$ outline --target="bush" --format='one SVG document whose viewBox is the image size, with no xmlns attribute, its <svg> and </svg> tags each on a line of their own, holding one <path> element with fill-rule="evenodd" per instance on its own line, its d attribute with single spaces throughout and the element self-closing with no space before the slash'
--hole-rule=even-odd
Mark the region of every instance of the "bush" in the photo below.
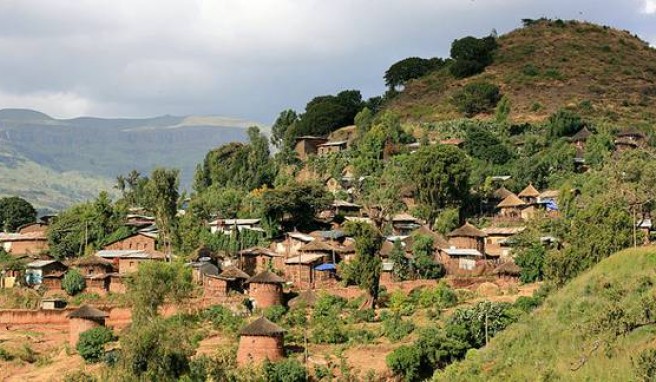
<svg viewBox="0 0 656 382">
<path fill-rule="evenodd" d="M 70 269 L 65 275 L 62 281 L 62 288 L 71 296 L 76 295 L 84 290 L 86 286 L 85 279 L 83 275 L 79 271 L 75 269 Z"/>
<path fill-rule="evenodd" d="M 458 298 L 454 290 L 449 287 L 446 283 L 440 282 L 435 288 L 424 288 L 420 290 L 417 300 L 419 305 L 423 308 L 431 308 L 444 309 L 452 307 L 456 305 L 458 301 Z"/>
<path fill-rule="evenodd" d="M 478 82 L 473 82 L 466 85 L 453 96 L 452 102 L 460 112 L 464 113 L 466 117 L 471 117 L 480 113 L 487 112 L 491 112 L 495 108 L 501 97 L 499 87 L 489 82 L 480 81 Z"/>
<path fill-rule="evenodd" d="M 80 336 L 76 346 L 76 349 L 82 358 L 88 363 L 94 363 L 100 361 L 104 353 L 104 345 L 109 342 L 115 340 L 113 333 L 109 328 L 103 326 L 99 326 L 86 331 L 80 334 Z"/>
<path fill-rule="evenodd" d="M 373 331 L 365 329 L 353 329 L 348 331 L 348 339 L 349 343 L 354 344 L 369 344 L 373 342 L 378 336 Z"/>
<path fill-rule="evenodd" d="M 284 306 L 279 305 L 275 305 L 265 309 L 263 313 L 266 318 L 273 322 L 278 323 L 281 321 L 285 314 L 286 314 L 287 310 Z"/>
<path fill-rule="evenodd" d="M 419 349 L 414 346 L 401 346 L 387 355 L 386 360 L 386 364 L 394 374 L 403 376 L 403 381 L 411 382 L 419 379 L 420 375 L 421 364 L 422 356 Z"/>
<path fill-rule="evenodd" d="M 67 373 L 64 377 L 63 381 L 66 382 L 96 382 L 97 380 L 93 375 L 81 370 L 77 370 L 70 373 Z"/>
<path fill-rule="evenodd" d="M 451 58 L 454 60 L 449 68 L 451 74 L 458 78 L 464 78 L 482 72 L 493 60 L 492 54 L 498 46 L 494 37 L 490 36 L 480 39 L 470 36 L 456 40 L 452 43 L 451 50 Z"/>
<path fill-rule="evenodd" d="M 569 136 L 573 135 L 585 126 L 585 124 L 579 115 L 574 112 L 564 109 L 560 109 L 550 116 L 547 122 L 549 130 L 548 131 L 548 136 L 553 139 L 565 136 Z"/>
<path fill-rule="evenodd" d="M 360 310 L 354 310 L 351 315 L 351 317 L 352 321 L 356 323 L 367 322 L 374 322 L 376 317 L 374 309 L 364 309 Z"/>
<path fill-rule="evenodd" d="M 272 363 L 267 361 L 264 363 L 263 368 L 266 382 L 302 382 L 306 381 L 308 376 L 307 370 L 297 359 L 289 358 L 278 362 Z"/>
<path fill-rule="evenodd" d="M 230 333 L 235 333 L 243 326 L 243 318 L 235 314 L 225 307 L 218 305 L 207 308 L 202 314 L 204 319 L 210 320 L 216 329 L 223 329 Z"/>
<path fill-rule="evenodd" d="M 646 349 L 641 352 L 637 357 L 632 360 L 635 368 L 637 378 L 640 381 L 648 382 L 656 380 L 656 349 Z"/>
<path fill-rule="evenodd" d="M 415 326 L 412 322 L 405 320 L 398 314 L 381 314 L 382 327 L 382 331 L 383 335 L 393 342 L 397 342 L 404 338 L 408 335 L 414 330 Z"/>
<path fill-rule="evenodd" d="M 14 357 L 10 352 L 3 348 L 0 348 L 0 360 L 5 361 L 10 361 L 14 359 Z"/>
</svg>

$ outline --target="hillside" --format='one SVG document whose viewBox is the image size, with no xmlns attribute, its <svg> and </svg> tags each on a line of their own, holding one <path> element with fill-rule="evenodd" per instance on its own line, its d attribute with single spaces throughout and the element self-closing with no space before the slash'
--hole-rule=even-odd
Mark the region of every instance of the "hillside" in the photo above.
<svg viewBox="0 0 656 382">
<path fill-rule="evenodd" d="M 510 327 L 493 339 L 487 347 L 477 351 L 471 351 L 465 361 L 453 365 L 437 377 L 437 381 L 526 381 L 530 380 L 553 381 L 621 381 L 638 380 L 634 362 L 644 349 L 656 349 L 656 319 L 653 314 L 656 288 L 656 248 L 648 247 L 640 249 L 622 251 L 606 259 L 559 291 L 549 296 L 542 307 Z"/>
<path fill-rule="evenodd" d="M 183 187 L 189 187 L 196 165 L 210 149 L 232 141 L 245 141 L 246 129 L 255 123 L 236 119 L 208 116 L 192 116 L 184 117 L 168 116 L 140 119 L 106 119 L 86 117 L 65 120 L 55 119 L 37 111 L 14 109 L 0 110 L 0 174 L 3 180 L 0 184 L 0 195 L 16 195 L 23 196 L 38 207 L 57 210 L 96 195 L 101 190 L 110 190 L 116 176 L 136 169 L 145 174 L 158 165 L 181 169 L 181 183 Z"/>
<path fill-rule="evenodd" d="M 597 122 L 650 125 L 656 122 L 656 50 L 643 41 L 626 31 L 621 31 L 584 22 L 555 22 L 543 21 L 515 30 L 498 38 L 499 47 L 494 56 L 494 61 L 483 73 L 457 81 L 445 68 L 408 83 L 403 91 L 390 103 L 389 108 L 401 114 L 406 120 L 428 122 L 446 120 L 463 117 L 449 101 L 455 92 L 467 83 L 480 80 L 489 81 L 499 86 L 502 94 L 509 98 L 512 104 L 510 117 L 513 122 L 528 122 L 542 120 L 564 105 Z"/>
</svg>

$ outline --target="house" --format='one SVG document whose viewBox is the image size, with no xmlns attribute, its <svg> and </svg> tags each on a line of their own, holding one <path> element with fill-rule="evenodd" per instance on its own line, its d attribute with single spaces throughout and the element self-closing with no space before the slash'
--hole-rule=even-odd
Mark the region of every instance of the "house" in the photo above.
<svg viewBox="0 0 656 382">
<path fill-rule="evenodd" d="M 203 294 L 205 298 L 219 298 L 228 296 L 231 292 L 244 293 L 244 282 L 251 277 L 250 276 L 236 267 L 230 267 L 223 270 L 219 275 L 206 275 L 203 285 Z"/>
<path fill-rule="evenodd" d="M 230 235 L 235 228 L 239 231 L 243 230 L 243 229 L 259 231 L 263 231 L 260 225 L 261 219 L 257 218 L 252 219 L 218 219 L 213 221 L 209 223 L 211 233 L 221 233 L 225 234 Z"/>
<path fill-rule="evenodd" d="M 337 153 L 344 151 L 347 147 L 347 141 L 329 141 L 324 143 L 317 146 L 317 152 L 318 156 L 325 156 L 330 154 Z"/>
<path fill-rule="evenodd" d="M 486 247 L 485 245 L 486 255 L 492 257 L 505 258 L 509 258 L 511 254 L 511 242 L 510 238 L 524 231 L 526 227 L 488 227 L 481 230 L 486 234 Z"/>
<path fill-rule="evenodd" d="M 653 227 L 651 218 L 648 216 L 646 216 L 636 222 L 636 229 L 642 233 L 643 239 L 643 244 L 648 245 L 651 241 L 651 234 Z"/>
<path fill-rule="evenodd" d="M 503 186 L 501 186 L 501 187 L 495 190 L 492 194 L 492 198 L 497 201 L 501 201 L 514 193 L 511 192 Z"/>
<path fill-rule="evenodd" d="M 302 290 L 303 289 L 314 289 L 318 284 L 321 285 L 328 281 L 329 275 L 323 272 L 319 272 L 314 268 L 326 262 L 326 255 L 321 253 L 302 253 L 298 255 L 288 258 L 285 262 L 285 277 L 292 282 L 295 288 Z"/>
<path fill-rule="evenodd" d="M 587 139 L 593 134 L 586 128 L 588 127 L 584 127 L 581 129 L 571 137 L 569 139 L 570 142 L 574 144 L 577 148 L 584 149 Z"/>
<path fill-rule="evenodd" d="M 464 271 L 475 271 L 485 265 L 485 254 L 476 249 L 447 248 L 445 252 L 447 256 L 442 258 L 442 262 L 449 274 L 458 274 Z"/>
<path fill-rule="evenodd" d="M 287 232 L 284 238 L 272 241 L 271 248 L 273 251 L 286 257 L 297 254 L 299 249 L 311 241 L 315 240 L 315 238 L 309 235 L 299 232 Z"/>
<path fill-rule="evenodd" d="M 630 150 L 642 147 L 645 147 L 647 143 L 645 134 L 638 130 L 634 129 L 626 129 L 616 134 L 616 139 L 614 140 L 615 148 L 616 152 L 620 153 L 624 151 Z"/>
<path fill-rule="evenodd" d="M 248 285 L 248 291 L 249 297 L 253 299 L 255 308 L 260 309 L 264 309 L 276 305 L 282 305 L 282 288 L 285 280 L 271 271 L 266 270 L 250 278 L 244 283 Z"/>
<path fill-rule="evenodd" d="M 105 326 L 105 321 L 109 314 L 93 307 L 86 305 L 82 305 L 80 308 L 72 312 L 68 315 L 69 321 L 69 345 L 74 346 L 77 344 L 81 333 L 99 326 Z"/>
<path fill-rule="evenodd" d="M 263 247 L 254 247 L 242 250 L 237 253 L 240 259 L 240 268 L 246 273 L 250 275 L 254 275 L 263 271 L 271 269 L 282 269 L 284 265 L 283 261 L 284 256 L 278 253 Z"/>
<path fill-rule="evenodd" d="M 485 243 L 486 233 L 467 222 L 464 225 L 454 230 L 447 234 L 449 246 L 449 249 L 472 249 L 477 251 L 484 256 L 485 252 Z"/>
<path fill-rule="evenodd" d="M 38 260 L 26 264 L 25 278 L 27 285 L 34 286 L 42 285 L 48 289 L 53 290 L 61 290 L 61 282 L 64 275 L 68 268 L 66 265 L 59 261 L 55 260 Z"/>
<path fill-rule="evenodd" d="M 155 225 L 155 218 L 151 216 L 144 215 L 138 214 L 127 214 L 125 225 L 127 226 L 134 227 L 138 229 L 144 228 Z"/>
<path fill-rule="evenodd" d="M 56 297 L 47 297 L 49 298 L 44 298 L 41 300 L 41 304 L 40 306 L 42 310 L 54 310 L 63 309 L 66 307 L 67 303 L 64 299 Z"/>
<path fill-rule="evenodd" d="M 165 254 L 157 251 L 134 251 L 131 253 L 129 253 L 118 258 L 118 264 L 119 274 L 123 275 L 134 272 L 138 270 L 140 264 L 145 262 L 152 261 L 165 261 L 167 257 Z"/>
<path fill-rule="evenodd" d="M 132 250 L 155 251 L 157 246 L 158 235 L 148 232 L 140 231 L 129 236 L 119 240 L 117 240 L 109 244 L 104 247 L 105 250 Z"/>
<path fill-rule="evenodd" d="M 296 138 L 295 146 L 294 149 L 297 154 L 298 158 L 302 161 L 306 161 L 310 155 L 316 155 L 318 151 L 318 146 L 329 141 L 325 138 L 312 136 L 302 136 Z"/>
<path fill-rule="evenodd" d="M 513 260 L 509 260 L 502 263 L 495 268 L 492 273 L 500 278 L 507 279 L 519 279 L 521 272 L 521 268 L 515 264 Z"/>
<path fill-rule="evenodd" d="M 209 258 L 202 258 L 198 261 L 185 264 L 192 269 L 192 280 L 199 285 L 203 285 L 205 280 L 209 276 L 218 276 L 219 272 L 219 268 L 215 265 L 211 263 Z"/>
<path fill-rule="evenodd" d="M 498 217 L 504 220 L 521 220 L 523 217 L 523 210 L 527 208 L 529 205 L 514 194 L 510 194 L 510 195 L 501 201 L 496 207 L 498 210 Z"/>
<path fill-rule="evenodd" d="M 80 259 L 73 263 L 73 267 L 79 270 L 85 279 L 87 291 L 97 293 L 102 295 L 103 294 L 110 290 L 111 274 L 116 272 L 116 269 L 112 262 L 97 256 L 89 256 Z"/>
<path fill-rule="evenodd" d="M 537 203 L 537 199 L 540 195 L 540 192 L 531 184 L 533 183 L 529 183 L 529 185 L 520 192 L 517 196 L 527 204 L 533 204 Z"/>
<path fill-rule="evenodd" d="M 345 201 L 341 200 L 335 200 L 331 205 L 333 209 L 335 215 L 352 216 L 359 216 L 362 206 L 358 204 Z"/>
<path fill-rule="evenodd" d="M 238 366 L 258 365 L 266 361 L 274 362 L 282 360 L 285 356 L 284 347 L 284 329 L 283 329 L 262 316 L 242 329 L 239 334 L 239 342 L 236 360 Z"/>
<path fill-rule="evenodd" d="M 16 233 L 4 233 L 0 232 L 0 244 L 5 251 L 6 252 L 14 256 L 33 256 L 38 255 L 48 250 L 48 243 L 45 229 L 40 229 L 44 227 L 36 223 L 22 227 L 23 229 Z"/>
<path fill-rule="evenodd" d="M 395 215 L 389 219 L 392 226 L 392 230 L 395 235 L 407 236 L 413 231 L 420 227 L 421 221 L 418 219 L 407 213 L 400 213 Z"/>
</svg>

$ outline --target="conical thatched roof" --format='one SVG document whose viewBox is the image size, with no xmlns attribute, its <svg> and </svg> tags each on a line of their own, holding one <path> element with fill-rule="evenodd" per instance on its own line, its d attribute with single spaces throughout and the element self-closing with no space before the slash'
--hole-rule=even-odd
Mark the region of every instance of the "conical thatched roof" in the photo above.
<svg viewBox="0 0 656 382">
<path fill-rule="evenodd" d="M 246 273 L 239 269 L 235 267 L 229 267 L 219 274 L 218 277 L 226 279 L 248 279 L 250 276 Z"/>
<path fill-rule="evenodd" d="M 517 196 L 513 194 L 511 194 L 502 201 L 497 205 L 497 208 L 517 207 L 526 205 L 526 203 Z"/>
<path fill-rule="evenodd" d="M 540 193 L 530 182 L 529 185 L 517 195 L 520 197 L 531 197 L 535 198 L 539 196 L 541 194 Z"/>
<path fill-rule="evenodd" d="M 435 249 L 441 249 L 448 248 L 449 246 L 447 241 L 441 234 L 431 230 L 428 226 L 423 225 L 413 232 L 427 236 L 433 238 L 433 245 Z"/>
<path fill-rule="evenodd" d="M 503 186 L 493 192 L 493 197 L 499 200 L 502 200 L 513 193 L 504 187 Z"/>
<path fill-rule="evenodd" d="M 286 281 L 271 271 L 266 270 L 261 272 L 247 280 L 246 283 L 255 283 L 276 284 L 282 284 Z"/>
<path fill-rule="evenodd" d="M 315 304 L 318 298 L 317 294 L 312 290 L 307 290 L 302 292 L 297 296 L 290 300 L 289 299 L 288 306 L 292 307 L 303 304 L 308 307 L 313 307 Z"/>
<path fill-rule="evenodd" d="M 474 226 L 467 222 L 464 225 L 458 228 L 447 234 L 448 237 L 485 237 L 488 235 Z"/>
<path fill-rule="evenodd" d="M 240 336 L 279 336 L 284 334 L 284 329 L 274 323 L 270 321 L 264 317 L 260 317 L 245 327 L 240 331 Z"/>
<path fill-rule="evenodd" d="M 79 308 L 68 315 L 69 318 L 86 318 L 91 319 L 104 318 L 109 316 L 109 314 L 96 308 L 92 307 L 88 305 L 84 305 Z"/>
<path fill-rule="evenodd" d="M 586 128 L 588 127 L 584 127 L 581 129 L 575 134 L 571 137 L 570 136 L 570 141 L 573 142 L 585 141 L 593 134 Z"/>
</svg>

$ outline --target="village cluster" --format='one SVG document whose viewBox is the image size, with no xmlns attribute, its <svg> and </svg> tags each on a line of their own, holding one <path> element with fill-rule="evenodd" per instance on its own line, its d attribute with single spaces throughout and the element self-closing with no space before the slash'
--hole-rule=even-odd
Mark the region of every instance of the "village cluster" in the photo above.
<svg viewBox="0 0 656 382">
<path fill-rule="evenodd" d="M 335 200 L 328 209 L 316 216 L 317 221 L 324 224 L 325 229 L 309 232 L 289 231 L 272 239 L 268 247 L 241 248 L 236 254 L 198 252 L 195 260 L 187 264 L 193 271 L 193 278 L 202 291 L 202 306 L 237 303 L 247 298 L 253 310 L 284 304 L 283 291 L 301 292 L 301 298 L 309 298 L 307 294 L 322 291 L 348 297 L 354 291 L 340 283 L 340 266 L 353 260 L 356 252 L 354 239 L 346 234 L 341 226 L 350 221 L 372 222 L 361 205 L 351 200 Z M 517 195 L 502 186 L 508 177 L 498 176 L 493 179 L 497 187 L 483 208 L 489 212 L 490 226 L 479 228 L 467 222 L 444 235 L 432 230 L 427 222 L 406 212 L 384 217 L 384 224 L 391 227 L 391 234 L 385 237 L 379 254 L 382 259 L 380 284 L 391 290 L 403 283 L 394 277 L 394 262 L 389 258 L 398 242 L 407 259 L 412 259 L 413 239 L 417 233 L 432 238 L 434 260 L 443 266 L 447 276 L 453 279 L 478 277 L 499 278 L 512 281 L 519 277 L 520 269 L 513 261 L 512 248 L 514 237 L 526 229 L 526 222 L 538 215 L 548 218 L 558 216 L 559 192 L 555 190 L 538 190 L 530 183 Z M 0 244 L 8 254 L 24 262 L 24 270 L 1 269 L 0 288 L 30 287 L 45 291 L 41 309 L 60 309 L 66 303 L 55 296 L 61 295 L 63 278 L 70 269 L 76 269 L 85 277 L 85 292 L 101 295 L 126 292 L 126 280 L 143 262 L 169 261 L 173 255 L 158 250 L 158 230 L 153 217 L 136 208 L 127 218 L 124 224 L 135 229 L 133 234 L 107 245 L 92 255 L 68 261 L 62 261 L 48 257 L 47 229 L 54 216 L 41 217 L 41 221 L 26 225 L 11 233 L 0 233 Z M 266 359 L 275 360 L 283 357 L 282 329 L 262 316 L 242 330 L 238 362 L 243 363 Z M 347 148 L 353 127 L 341 129 L 345 140 L 331 140 L 315 137 L 297 137 L 295 149 L 300 160 L 338 152 Z M 104 324 L 107 312 L 85 305 L 69 314 L 71 344 L 75 344 L 80 333 L 94 326 Z M 217 235 L 231 235 L 236 231 L 263 231 L 261 219 L 229 219 L 219 217 L 206 223 L 211 233 Z M 646 137 L 640 133 L 625 132 L 614 141 L 618 150 L 640 147 Z M 354 178 L 347 168 L 341 179 L 325 178 L 323 183 L 330 192 L 347 191 Z M 582 153 L 590 133 L 585 127 L 569 140 L 577 147 L 577 162 L 584 166 Z M 559 238 L 544 236 L 539 238 L 545 246 L 559 246 Z M 648 218 L 641 221 L 638 228 L 649 231 L 652 224 Z M 459 139 L 448 139 L 439 143 L 460 146 L 464 142 Z M 415 202 L 410 195 L 402 201 L 410 207 Z"/>
</svg>

